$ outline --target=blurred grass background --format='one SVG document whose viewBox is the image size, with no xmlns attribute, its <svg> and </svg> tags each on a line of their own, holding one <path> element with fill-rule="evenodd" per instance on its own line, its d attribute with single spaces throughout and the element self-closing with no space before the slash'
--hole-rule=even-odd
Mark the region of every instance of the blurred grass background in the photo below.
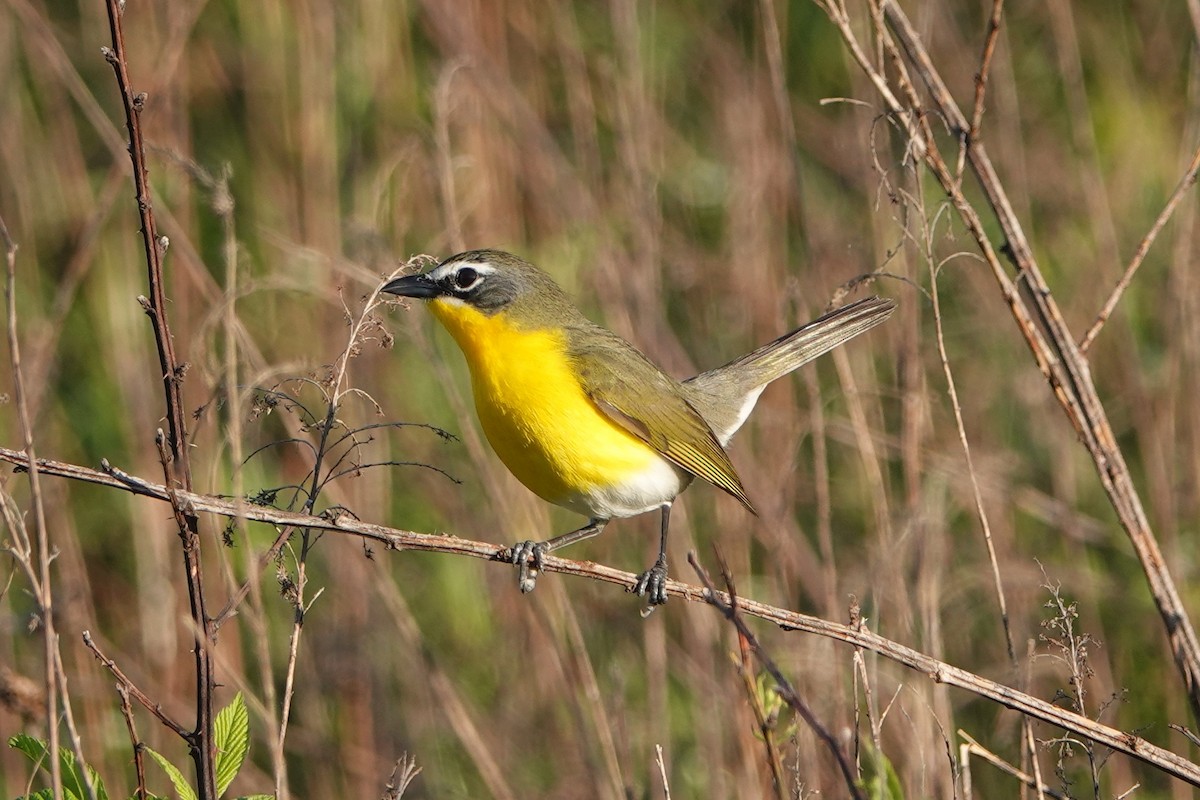
<svg viewBox="0 0 1200 800">
<path fill-rule="evenodd" d="M 347 344 L 347 316 L 402 258 L 482 247 L 508 248 L 547 268 L 586 308 L 679 377 L 716 365 L 818 314 L 845 281 L 880 268 L 892 274 L 865 289 L 898 298 L 901 310 L 888 324 L 768 391 L 732 450 L 761 518 L 707 487 L 690 490 L 673 516 L 672 573 L 690 580 L 684 554 L 720 543 L 746 596 L 844 621 L 854 594 L 872 629 L 971 670 L 1053 700 L 1071 675 L 1043 635 L 1049 582 L 1078 605 L 1078 627 L 1092 636 L 1087 708 L 1108 722 L 1195 757 L 1169 723 L 1194 724 L 1143 579 L 1088 460 L 1032 363 L 992 282 L 962 237 L 926 191 L 928 225 L 882 190 L 883 179 L 923 194 L 829 20 L 811 3 L 602 2 L 194 1 L 129 5 L 124 18 L 135 90 L 148 92 L 145 124 L 160 231 L 168 236 L 169 312 L 186 375 L 199 491 L 245 494 L 298 481 L 310 466 L 300 447 L 255 448 L 304 431 L 295 412 L 252 413 L 250 392 L 223 403 L 223 385 L 296 388 L 295 376 L 323 376 Z M 643 622 L 637 601 L 609 586 L 547 575 L 533 596 L 518 595 L 512 569 L 439 555 L 367 552 L 358 541 L 324 536 L 308 560 L 309 596 L 323 588 L 305 621 L 286 756 L 290 790 L 300 798 L 378 796 L 395 759 L 408 751 L 424 769 L 408 797 L 662 797 L 653 746 L 662 744 L 674 797 L 765 797 L 770 781 L 734 660 L 735 641 L 711 610 L 675 602 Z M 153 437 L 164 412 L 150 329 L 135 298 L 147 291 L 118 95 L 100 47 L 109 43 L 103 4 L 2 0 L 0 15 L 0 209 L 18 243 L 18 308 L 40 456 L 159 477 Z M 1200 132 L 1196 21 L 1182 2 L 1052 3 L 1007 5 L 982 133 L 1066 315 L 1082 335 L 1181 174 Z M 131 757 L 111 680 L 79 642 L 84 628 L 171 714 L 190 719 L 192 662 L 178 544 L 165 506 L 82 485 L 47 479 L 60 632 L 86 753 L 115 793 L 132 785 Z M 462 437 L 450 443 L 419 427 L 376 432 L 361 459 L 421 462 L 449 472 L 462 486 L 421 467 L 376 469 L 337 481 L 322 498 L 370 521 L 503 543 L 569 530 L 579 519 L 540 503 L 504 472 L 477 433 L 461 357 L 420 307 L 385 314 L 394 347 L 363 346 L 351 379 L 382 406 L 350 399 L 338 415 L 351 426 L 391 419 L 433 424 Z M 1092 351 L 1092 367 L 1185 601 L 1197 609 L 1195 535 L 1200 512 L 1200 294 L 1195 276 L 1196 205 L 1186 199 Z M 855 681 L 850 651 L 824 641 L 762 628 L 763 642 L 839 740 L 871 739 L 863 708 L 883 717 L 881 744 L 908 796 L 951 797 L 958 728 L 1019 764 L 1018 717 L 868 657 L 869 699 Z M 270 570 L 218 642 L 219 704 L 241 689 L 252 699 L 253 762 L 233 790 L 272 791 L 270 750 L 293 615 Z M 908 236 L 934 240 L 947 343 L 1005 582 L 1022 675 L 1008 665 L 994 589 L 934 340 L 926 266 Z M 989 4 L 923 0 L 906 4 L 960 103 L 969 103 Z M 0 666 L 38 680 L 41 650 L 19 575 L 4 561 Z M 210 601 L 218 609 L 274 532 L 251 527 L 223 548 L 221 520 L 205 520 Z M 565 553 L 637 571 L 649 563 L 657 519 L 619 521 L 597 540 Z M 844 792 L 829 757 L 802 725 L 784 751 L 797 795 Z M 1148 768 L 1114 757 L 1100 772 L 1105 795 L 1191 796 Z M 1088 795 L 1086 761 L 1042 749 L 1043 774 L 1056 785 L 1055 764 Z M 186 767 L 183 748 L 147 717 L 138 721 L 146 741 Z M 0 733 L 45 733 L 41 721 L 0 704 Z M 976 765 L 975 787 L 986 796 L 1016 793 L 1012 780 Z M 1 751 L 2 791 L 23 792 L 27 765 Z M 0 410 L 3 445 L 19 445 L 12 406 Z M 211 187 L 228 167 L 228 195 Z M 23 478 L 6 484 L 25 503 Z"/>
</svg>

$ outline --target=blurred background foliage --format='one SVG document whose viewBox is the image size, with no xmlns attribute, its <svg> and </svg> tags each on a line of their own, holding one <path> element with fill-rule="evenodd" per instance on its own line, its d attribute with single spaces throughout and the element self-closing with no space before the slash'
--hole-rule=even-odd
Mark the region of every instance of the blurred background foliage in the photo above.
<svg viewBox="0 0 1200 800">
<path fill-rule="evenodd" d="M 480 247 L 508 248 L 547 268 L 586 308 L 679 377 L 720 363 L 818 314 L 849 280 L 879 269 L 889 274 L 862 289 L 897 297 L 901 311 L 886 325 L 769 390 L 731 450 L 761 517 L 705 486 L 689 491 L 674 518 L 673 575 L 688 580 L 687 551 L 708 562 L 718 541 L 746 596 L 844 621 L 854 595 L 873 630 L 986 676 L 1064 703 L 1071 671 L 1044 636 L 1052 585 L 1078 607 L 1077 629 L 1090 635 L 1087 713 L 1194 757 L 1170 723 L 1194 725 L 1143 578 L 1085 454 L 1034 366 L 989 275 L 911 163 L 823 11 L 810 2 L 494 2 L 134 0 L 124 13 L 134 90 L 148 92 L 144 118 L 159 227 L 168 236 L 169 312 L 186 373 L 198 490 L 240 496 L 299 482 L 312 464 L 302 446 L 264 444 L 312 434 L 294 405 L 256 406 L 255 387 L 295 392 L 320 417 L 319 382 L 342 352 L 365 297 L 406 257 Z M 285 749 L 289 786 L 296 797 L 377 797 L 396 757 L 409 752 L 424 770 L 406 797 L 662 797 L 653 746 L 662 745 L 674 797 L 765 797 L 771 784 L 735 660 L 736 640 L 710 609 L 677 602 L 642 621 L 637 601 L 612 587 L 551 575 L 523 598 L 510 568 L 438 555 L 372 552 L 351 538 L 321 537 L 306 562 L 310 598 Z M 147 290 L 118 94 L 100 47 L 109 43 L 103 3 L 3 0 L 0 4 L 0 210 L 18 243 L 18 312 L 39 455 L 94 466 L 102 459 L 158 480 L 154 435 L 164 412 L 151 331 L 135 298 Z M 1200 131 L 1196 20 L 1185 3 L 1008 3 L 990 82 L 982 133 L 1072 328 L 1084 332 L 1183 171 Z M 540 503 L 503 471 L 478 434 L 460 356 L 422 309 L 395 307 L 360 349 L 350 379 L 378 403 L 350 397 L 337 414 L 349 426 L 396 420 L 434 425 L 460 437 L 450 442 L 421 426 L 376 430 L 355 458 L 436 466 L 375 468 L 333 482 L 318 506 L 342 505 L 367 521 L 505 543 L 574 528 L 578 518 Z M 86 754 L 110 787 L 132 786 L 131 757 L 111 680 L 79 642 L 84 629 L 175 717 L 191 715 L 192 660 L 181 561 L 166 506 L 94 487 L 47 479 L 60 633 Z M 1092 351 L 1092 367 L 1185 601 L 1194 610 L 1200 497 L 1200 347 L 1194 198 L 1185 200 Z M 1017 716 L 870 657 L 857 681 L 849 649 L 760 626 L 764 644 L 839 741 L 869 741 L 868 709 L 880 723 L 879 744 L 907 797 L 952 796 L 959 729 L 1020 765 Z M 275 578 L 296 575 L 297 548 L 265 572 L 218 642 L 219 705 L 246 693 L 255 746 L 234 791 L 273 791 L 272 749 L 294 615 Z M 905 4 L 960 103 L 969 107 L 990 3 L 913 0 Z M 1020 664 L 1008 663 L 993 582 L 934 339 L 924 242 L 937 257 L 946 344 L 998 553 Z M 41 649 L 19 573 L 3 562 L 0 669 L 38 681 Z M 223 520 L 204 520 L 211 605 L 219 609 L 275 533 L 252 525 L 222 544 Z M 839 796 L 846 790 L 815 737 L 785 714 L 779 725 L 793 794 Z M 654 547 L 655 518 L 623 521 L 566 555 L 641 570 Z M 1115 756 L 1100 771 L 1104 795 L 1190 796 L 1145 766 Z M 1046 781 L 1091 795 L 1086 758 L 1046 743 L 1039 752 Z M 0 703 L 0 733 L 44 733 L 44 720 Z M 146 716 L 138 724 L 149 744 L 187 767 L 180 743 Z M 0 752 L 5 797 L 24 791 L 27 767 L 14 752 Z M 1013 796 L 1018 784 L 980 764 L 972 770 L 977 792 Z M 16 414 L 0 409 L 3 445 L 20 446 Z M 8 490 L 27 503 L 24 479 L 8 475 Z"/>
</svg>

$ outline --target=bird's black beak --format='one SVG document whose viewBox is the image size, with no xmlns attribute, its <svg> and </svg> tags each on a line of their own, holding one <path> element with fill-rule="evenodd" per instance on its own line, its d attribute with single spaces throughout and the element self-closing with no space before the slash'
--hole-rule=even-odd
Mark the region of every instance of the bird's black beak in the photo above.
<svg viewBox="0 0 1200 800">
<path fill-rule="evenodd" d="M 445 293 L 444 289 L 435 281 L 429 278 L 427 274 L 417 274 L 397 278 L 387 283 L 380 291 L 400 296 L 424 299 L 430 299 L 441 296 Z"/>
</svg>

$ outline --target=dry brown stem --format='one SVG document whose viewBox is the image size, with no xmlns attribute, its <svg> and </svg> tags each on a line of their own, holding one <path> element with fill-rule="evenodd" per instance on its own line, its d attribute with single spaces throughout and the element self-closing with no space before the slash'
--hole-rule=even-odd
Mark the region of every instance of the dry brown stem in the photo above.
<svg viewBox="0 0 1200 800">
<path fill-rule="evenodd" d="M 741 613 L 741 601 L 736 592 L 736 588 L 725 561 L 718 550 L 717 556 L 720 563 L 722 576 L 728 589 L 727 593 L 718 593 L 707 573 L 694 558 L 694 554 L 689 554 L 689 561 L 705 587 L 706 600 L 721 612 L 737 629 L 740 645 L 753 653 L 776 683 L 776 690 L 783 699 L 809 727 L 813 733 L 826 747 L 837 764 L 850 796 L 860 800 L 865 800 L 856 775 L 845 752 L 826 726 L 819 721 L 767 652 L 762 648 Z M 776 790 L 782 794 L 782 777 L 776 773 Z"/>
<path fill-rule="evenodd" d="M 158 234 L 150 193 L 141 116 L 147 98 L 145 93 L 134 93 L 129 76 L 122 20 L 124 4 L 121 0 L 106 0 L 112 47 L 103 51 L 114 71 L 124 108 L 129 139 L 128 151 L 131 161 L 147 271 L 149 298 L 139 298 L 151 322 L 159 358 L 159 375 L 163 386 L 169 433 L 165 445 L 159 436 L 164 471 L 168 485 L 177 483 L 184 491 L 191 492 L 192 479 L 181 385 L 185 368 L 176 357 L 173 339 L 166 315 L 163 260 L 169 241 Z M 195 642 L 196 727 L 187 737 L 197 775 L 198 794 L 204 800 L 216 800 L 214 721 L 213 696 L 215 689 L 215 676 L 210 650 L 214 634 L 206 607 L 197 519 L 177 502 L 172 501 L 181 540 Z"/>
<path fill-rule="evenodd" d="M 992 8 L 988 23 L 988 29 L 981 56 L 979 71 L 975 77 L 975 92 L 970 131 L 970 139 L 978 138 L 984 109 L 987 82 L 1001 24 L 1003 9 L 1003 0 L 993 0 Z"/>
<path fill-rule="evenodd" d="M 739 612 L 774 623 L 785 630 L 800 631 L 826 637 L 879 654 L 937 681 L 969 692 L 1119 751 L 1200 788 L 1200 766 L 1139 736 L 1114 729 L 1004 685 L 939 660 L 874 633 L 743 598 L 737 598 Z M 507 547 L 448 535 L 415 533 L 360 521 L 346 516 L 310 516 L 208 495 L 178 491 L 175 496 L 195 513 L 207 513 L 254 522 L 336 532 L 375 541 L 392 550 L 415 550 L 450 554 L 506 563 Z M 37 463 L 42 473 L 122 490 L 169 503 L 172 495 L 166 487 L 122 472 L 106 464 L 106 471 L 41 458 Z M 629 587 L 636 575 L 599 564 L 546 556 L 544 570 Z M 719 591 L 712 595 L 701 587 L 669 579 L 667 594 L 693 602 L 712 602 L 712 597 L 728 606 L 730 596 Z M 0 460 L 23 468 L 27 460 L 22 452 L 0 447 Z"/>
<path fill-rule="evenodd" d="M 118 684 L 117 690 L 121 700 L 121 710 L 131 742 L 134 758 L 137 781 L 135 792 L 138 800 L 147 800 L 148 794 L 145 781 L 144 746 L 137 733 L 130 700 L 130 691 L 128 687 L 122 684 Z"/>
<path fill-rule="evenodd" d="M 898 69 L 899 92 L 894 92 L 886 76 L 873 64 L 858 41 L 842 4 L 821 2 L 893 118 L 908 132 L 910 150 L 919 157 L 950 199 L 961 220 L 979 248 L 1038 366 L 1092 459 L 1102 485 L 1140 561 L 1162 621 L 1195 718 L 1200 718 L 1200 643 L 1171 576 L 1094 383 L 1087 360 L 1068 327 L 981 140 L 969 137 L 970 124 L 951 95 L 910 21 L 894 0 L 879 0 L 875 5 L 876 35 Z M 941 154 L 930 123 L 931 113 L 906 75 L 910 68 L 931 96 L 935 112 L 964 150 L 966 158 L 1006 239 L 1002 249 L 992 245 L 979 212 L 965 196 L 961 182 Z M 1011 276 L 1000 259 L 1001 252 L 1014 264 L 1017 274 Z"/>
<path fill-rule="evenodd" d="M 1039 796 L 1046 796 L 1062 800 L 1063 794 L 1042 783 L 1034 776 L 1027 773 L 1012 765 L 981 745 L 972 737 L 961 729 L 957 732 L 965 741 L 960 747 L 960 759 L 964 776 L 964 791 L 967 797 L 971 796 L 969 760 L 972 755 L 979 757 L 1003 772 L 1011 776 L 1026 786 L 1035 789 Z"/>
<path fill-rule="evenodd" d="M 132 681 L 111 658 L 107 657 L 96 644 L 90 631 L 84 631 L 82 636 L 84 644 L 94 655 L 97 659 L 118 681 L 118 689 L 123 696 L 132 696 L 139 704 L 153 715 L 166 727 L 172 730 L 186 741 L 190 733 L 186 728 L 168 715 L 159 704 L 154 701 L 138 687 Z"/>
<path fill-rule="evenodd" d="M 787 800 L 785 775 L 775 733 L 775 726 L 763 703 L 759 692 L 752 658 L 754 648 L 749 640 L 739 632 L 738 639 L 738 669 L 746 695 L 746 700 L 754 715 L 757 728 L 766 751 L 766 760 L 771 771 L 774 793 L 779 800 Z M 736 593 L 736 589 L 731 578 L 728 583 L 731 593 Z"/>
<path fill-rule="evenodd" d="M 57 635 L 55 628 L 50 573 L 51 560 L 36 456 L 22 378 L 19 342 L 16 325 L 15 277 L 17 246 L 10 236 L 6 223 L 0 218 L 0 236 L 5 248 L 7 333 L 14 378 L 14 387 L 25 448 L 25 456 L 34 510 L 33 520 L 36 548 L 24 537 L 16 557 L 26 572 L 35 597 L 41 622 L 46 689 L 44 698 L 48 735 L 48 749 L 51 754 L 57 754 L 59 749 L 58 702 L 61 687 L 56 669 Z M 60 761 L 53 755 L 48 759 L 52 790 L 56 800 L 62 797 L 63 788 Z M 14 535 L 21 526 L 13 525 Z"/>
<path fill-rule="evenodd" d="M 1080 351 L 1086 355 L 1100 331 L 1112 314 L 1124 293 L 1130 285 L 1153 243 L 1174 212 L 1188 190 L 1195 184 L 1200 173 L 1200 146 L 1198 146 L 1183 176 L 1152 226 L 1139 243 L 1128 265 L 1103 306 L 1096 319 L 1079 344 Z"/>
</svg>

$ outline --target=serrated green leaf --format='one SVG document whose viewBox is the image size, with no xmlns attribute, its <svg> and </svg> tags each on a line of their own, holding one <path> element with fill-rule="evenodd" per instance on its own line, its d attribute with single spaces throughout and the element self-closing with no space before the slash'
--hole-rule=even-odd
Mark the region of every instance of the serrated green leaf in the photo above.
<svg viewBox="0 0 1200 800">
<path fill-rule="evenodd" d="M 249 746 L 249 728 L 247 707 L 240 691 L 234 698 L 231 703 L 218 713 L 214 722 L 214 735 L 216 750 L 215 770 L 218 796 L 222 796 L 240 769 L 247 754 Z"/>
<path fill-rule="evenodd" d="M 84 763 L 96 800 L 108 800 L 107 792 L 102 779 L 97 771 L 88 764 Z M 81 798 L 88 797 L 85 785 L 78 770 L 76 768 L 71 774 L 73 775 L 78 789 L 78 793 Z M 74 765 L 75 760 L 72 754 L 71 761 Z M 63 747 L 64 754 L 70 753 Z M 64 765 L 64 775 L 67 773 Z"/>
<path fill-rule="evenodd" d="M 53 790 L 49 788 L 45 788 L 32 794 L 16 798 L 16 800 L 53 800 Z"/>
<path fill-rule="evenodd" d="M 104 786 L 103 781 L 98 772 L 92 766 L 88 765 L 86 766 L 97 800 L 109 800 L 106 789 Z"/>
<path fill-rule="evenodd" d="M 81 799 L 88 796 L 74 754 L 64 747 L 60 747 L 59 757 L 60 765 L 60 770 L 63 786 L 64 795 L 68 795 Z"/>
<path fill-rule="evenodd" d="M 167 774 L 173 785 L 180 800 L 197 800 L 196 793 L 178 768 L 163 756 L 149 747 L 144 748 Z"/>
<path fill-rule="evenodd" d="M 64 797 L 68 800 L 80 800 L 87 796 L 84 780 L 73 752 L 69 748 L 59 747 L 59 761 Z M 50 775 L 51 769 L 47 766 L 48 750 L 48 743 L 41 739 L 23 734 L 18 734 L 9 738 L 8 742 L 10 746 L 25 754 L 38 768 Z M 97 800 L 109 800 L 106 791 L 98 772 L 84 763 Z M 29 797 L 35 798 L 39 796 L 40 792 Z"/>
<path fill-rule="evenodd" d="M 11 736 L 8 740 L 9 746 L 23 753 L 32 760 L 35 764 L 40 766 L 44 760 L 46 751 L 46 743 L 39 739 L 23 734 L 18 734 Z"/>
</svg>

